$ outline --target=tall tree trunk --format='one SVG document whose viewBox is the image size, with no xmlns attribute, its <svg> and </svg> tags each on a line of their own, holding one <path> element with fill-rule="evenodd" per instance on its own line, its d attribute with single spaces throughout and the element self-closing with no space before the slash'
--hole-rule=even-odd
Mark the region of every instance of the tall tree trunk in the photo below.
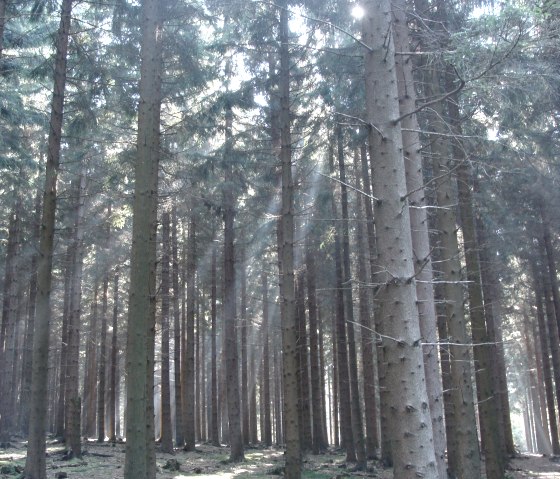
<svg viewBox="0 0 560 479">
<path fill-rule="evenodd" d="M 36 311 L 37 281 L 38 253 L 34 251 L 31 258 L 28 310 L 28 316 L 25 340 L 25 352 L 24 356 L 21 404 L 22 408 L 21 429 L 26 437 L 29 430 L 29 411 L 31 396 L 32 355 L 33 354 L 34 332 Z M 32 231 L 31 244 L 37 247 L 40 239 L 41 213 L 41 190 L 38 190 L 35 200 L 35 210 Z"/>
<path fill-rule="evenodd" d="M 539 208 L 543 233 L 542 235 L 546 260 L 546 269 L 549 276 L 552 295 L 556 317 L 557 327 L 560 332 L 560 293 L 558 287 L 557 272 L 556 263 L 554 257 L 554 252 L 552 244 L 550 229 L 549 220 L 545 211 L 544 202 L 540 202 Z"/>
<path fill-rule="evenodd" d="M 96 281 L 94 288 L 94 295 L 92 304 L 86 345 L 86 359 L 84 384 L 82 426 L 84 435 L 87 439 L 95 434 L 95 423 L 96 413 L 95 409 L 97 389 L 97 343 L 98 317 L 97 310 L 98 286 Z"/>
<path fill-rule="evenodd" d="M 8 237 L 6 253 L 2 309 L 2 322 L 0 334 L 0 388 L 8 393 L 3 394 L 0 400 L 0 440 L 8 442 L 10 434 L 14 432 L 14 413 L 15 399 L 13 394 L 15 387 L 11 373 L 15 364 L 13 360 L 15 351 L 16 336 L 17 312 L 18 268 L 20 225 L 21 201 L 16 190 L 14 188 L 14 198 L 15 202 L 9 218 Z"/>
<path fill-rule="evenodd" d="M 363 144 L 360 150 L 361 170 L 362 185 L 366 196 L 362 199 L 364 200 L 366 223 L 371 283 L 375 285 L 377 281 L 377 270 L 375 261 L 377 256 L 374 222 L 373 208 L 371 194 L 371 182 L 368 170 L 367 148 Z M 374 411 L 373 423 L 371 426 L 373 430 L 368 431 L 366 450 L 368 457 L 376 458 L 380 448 L 379 425 L 378 408 L 379 404 L 378 397 L 378 384 L 379 380 L 378 369 L 378 364 L 379 360 L 377 352 L 377 342 L 374 334 L 367 335 L 367 330 L 366 335 L 370 337 L 373 348 L 373 357 L 372 374 L 374 379 L 371 383 L 371 388 L 366 397 L 370 398 L 371 405 L 370 408 Z M 374 328 L 380 327 L 380 310 L 374 302 L 373 308 Z M 373 292 L 375 296 L 379 288 L 374 287 Z M 368 420 L 368 414 L 366 411 L 366 423 Z"/>
<path fill-rule="evenodd" d="M 99 362 L 98 366 L 99 368 L 98 377 L 99 375 L 97 402 L 97 422 L 98 442 L 103 443 L 105 439 L 106 400 L 106 393 L 107 349 L 107 328 L 108 298 L 109 273 L 106 271 L 103 278 L 102 290 L 101 335 L 100 341 Z"/>
<path fill-rule="evenodd" d="M 285 428 L 284 434 L 286 446 L 285 459 L 285 478 L 290 479 L 299 479 L 301 475 L 301 455 L 298 414 L 297 355 L 297 327 L 295 313 L 294 269 L 294 187 L 292 175 L 292 147 L 290 113 L 290 63 L 287 0 L 281 1 L 279 41 L 280 45 L 280 62 L 279 81 L 280 103 L 280 123 L 281 141 L 280 156 L 282 172 L 282 189 L 280 226 L 282 242 L 279 246 L 280 260 L 280 283 L 283 365 L 284 410 Z"/>
<path fill-rule="evenodd" d="M 504 445 L 500 443 L 500 428 L 498 419 L 501 415 L 501 411 L 495 391 L 494 375 L 496 348 L 489 340 L 486 324 L 480 274 L 480 266 L 471 187 L 472 181 L 470 167 L 461 139 L 462 135 L 458 99 L 455 95 L 448 103 L 448 111 L 452 129 L 457 136 L 453 142 L 452 155 L 455 160 L 459 162 L 457 166 L 457 176 L 459 207 L 461 219 L 465 256 L 472 338 L 474 343 L 473 354 L 475 363 L 479 418 L 481 433 L 482 451 L 484 455 L 487 479 L 502 479 L 505 468 Z M 448 89 L 456 86 L 447 80 Z"/>
<path fill-rule="evenodd" d="M 185 328 L 186 342 L 184 351 L 183 367 L 185 370 L 185 379 L 183 393 L 184 423 L 184 438 L 185 440 L 184 451 L 193 451 L 195 448 L 195 316 L 195 295 L 196 289 L 195 285 L 196 269 L 196 219 L 192 210 L 189 226 L 186 265 L 186 278 L 187 298 L 186 323 Z"/>
<path fill-rule="evenodd" d="M 373 459 L 376 455 L 375 437 L 377 433 L 376 403 L 374 358 L 373 349 L 375 342 L 372 325 L 370 319 L 370 289 L 367 285 L 369 279 L 366 265 L 369 261 L 369 257 L 366 253 L 364 229 L 362 221 L 358 220 L 356 228 L 356 239 L 358 258 L 358 268 L 357 275 L 359 284 L 358 288 L 359 302 L 359 323 L 361 327 L 361 355 L 363 382 L 363 389 L 366 436 L 366 457 Z M 356 174 L 356 186 L 358 190 L 362 190 L 360 155 L 365 155 L 365 147 L 360 152 L 356 151 L 354 163 Z M 358 219 L 365 217 L 367 221 L 371 221 L 363 210 L 362 194 L 358 193 L 356 203 Z"/>
<path fill-rule="evenodd" d="M 261 395 L 261 403 L 264 407 L 263 431 L 262 440 L 265 446 L 270 447 L 272 443 L 271 414 L 270 387 L 270 358 L 269 335 L 269 326 L 268 281 L 267 274 L 263 271 L 261 276 L 262 280 L 262 290 L 263 306 L 262 327 L 263 355 L 263 368 L 262 372 L 263 378 L 263 391 Z"/>
<path fill-rule="evenodd" d="M 152 342 L 148 332 L 155 322 L 156 262 L 158 168 L 160 149 L 161 76 L 162 66 L 162 5 L 155 0 L 144 0 L 142 4 L 141 25 L 141 42 L 140 93 L 138 121 L 137 152 L 135 171 L 135 191 L 133 209 L 133 222 L 127 348 L 127 414 L 126 429 L 125 479 L 155 479 L 155 453 L 153 433 L 153 392 L 150 386 L 153 379 L 149 378 L 153 363 L 150 346 Z"/>
<path fill-rule="evenodd" d="M 560 455 L 560 444 L 558 432 L 558 425 L 554 397 L 553 373 L 550 360 L 549 351 L 549 339 L 543 306 L 543 290 L 541 274 L 535 261 L 531 261 L 531 271 L 533 279 L 533 287 L 537 312 L 537 318 L 542 356 L 544 381 L 545 387 L 548 416 L 548 420 L 550 427 L 551 439 L 553 454 Z"/>
<path fill-rule="evenodd" d="M 335 236 L 334 240 L 335 244 L 335 249 L 334 253 L 335 259 L 336 293 L 335 333 L 336 341 L 336 380 L 338 392 L 338 407 L 340 415 L 340 445 L 346 449 L 346 462 L 356 462 L 356 457 L 355 446 L 353 438 L 353 430 L 348 362 L 348 355 L 344 303 L 344 294 L 343 271 L 340 234 L 337 222 L 334 225 Z M 333 195 L 332 200 L 332 216 L 335 220 L 338 216 Z"/>
<path fill-rule="evenodd" d="M 303 269 L 299 268 L 296 274 L 295 299 L 296 297 L 296 319 L 298 326 L 298 342 L 297 347 L 298 351 L 299 375 L 298 379 L 299 383 L 299 402 L 300 446 L 303 453 L 308 453 L 312 447 L 311 413 L 310 404 L 309 371 L 307 333 L 305 307 L 305 277 Z"/>
<path fill-rule="evenodd" d="M 347 181 L 343 145 L 343 134 L 340 125 L 338 131 L 338 160 L 341 194 L 342 226 L 343 268 L 343 275 L 345 312 L 348 343 L 348 359 L 351 395 L 352 427 L 356 453 L 357 465 L 357 470 L 365 470 L 367 465 L 363 428 L 362 414 L 360 403 L 357 358 L 355 335 L 355 326 L 352 287 L 352 275 L 350 257 L 350 241 Z"/>
<path fill-rule="evenodd" d="M 117 438 L 116 423 L 118 411 L 117 408 L 117 385 L 118 377 L 117 373 L 118 365 L 118 321 L 119 299 L 119 276 L 118 271 L 114 274 L 113 285 L 113 303 L 112 326 L 111 351 L 110 371 L 109 382 L 109 409 L 108 413 L 109 417 L 109 440 L 114 443 Z"/>
<path fill-rule="evenodd" d="M 30 420 L 27 455 L 24 476 L 33 479 L 46 479 L 46 453 L 45 436 L 47 405 L 45 399 L 47 395 L 48 373 L 49 329 L 51 313 L 50 306 L 50 297 L 52 277 L 52 263 L 54 244 L 56 201 L 56 186 L 60 160 L 60 153 L 68 45 L 68 40 L 71 21 L 72 0 L 63 0 L 62 4 L 60 25 L 58 30 L 54 74 L 54 85 L 51 112 L 43 206 L 39 252 L 37 286 L 38 290 L 33 351 L 33 363 Z"/>
<path fill-rule="evenodd" d="M 373 180 L 373 192 L 376 197 L 376 214 L 378 245 L 378 264 L 381 269 L 383 312 L 383 352 L 387 370 L 386 383 L 392 409 L 383 413 L 390 415 L 392 430 L 390 434 L 395 479 L 422 478 L 438 478 L 436 465 L 430 414 L 425 379 L 418 312 L 409 212 L 406 197 L 406 184 L 401 132 L 400 125 L 397 121 L 399 114 L 397 83 L 394 60 L 395 51 L 392 39 L 390 2 L 386 0 L 378 2 L 367 0 L 364 19 L 364 37 L 369 48 L 365 54 L 366 76 L 366 101 L 367 121 L 372 126 L 369 133 L 370 143 L 378 173 Z"/>
<path fill-rule="evenodd" d="M 9 0 L 0 0 L 0 62 L 2 59 L 3 54 L 4 36 L 4 32 L 6 20 L 6 8 Z M 3 70 L 0 63 L 0 71 Z"/>
<path fill-rule="evenodd" d="M 181 447 L 184 442 L 183 436 L 182 409 L 181 366 L 181 332 L 180 309 L 179 304 L 181 294 L 179 288 L 179 272 L 178 241 L 177 232 L 178 226 L 177 209 L 175 203 L 172 208 L 172 260 L 173 306 L 174 334 L 174 385 L 175 407 L 174 425 L 175 427 L 175 442 L 177 447 Z"/>
<path fill-rule="evenodd" d="M 239 386 L 238 348 L 236 318 L 236 292 L 234 236 L 235 202 L 236 204 L 232 181 L 233 174 L 232 161 L 233 150 L 232 139 L 233 114 L 231 105 L 227 105 L 225 115 L 225 138 L 224 161 L 224 175 L 225 179 L 223 195 L 224 219 L 224 301 L 223 305 L 227 388 L 227 398 L 229 425 L 230 462 L 243 461 L 244 457 L 243 440 L 241 428 Z"/>
<path fill-rule="evenodd" d="M 323 375 L 321 368 L 318 329 L 318 320 L 316 290 L 316 276 L 314 250 L 315 244 L 315 235 L 312 228 L 306 239 L 305 248 L 305 260 L 307 272 L 307 283 L 309 322 L 309 343 L 310 365 L 311 393 L 312 417 L 312 450 L 313 454 L 319 454 L 327 449 L 327 444 L 323 432 L 323 427 L 322 423 L 323 417 L 323 396 L 321 386 L 321 379 Z"/>
<path fill-rule="evenodd" d="M 217 264 L 217 257 L 216 246 L 212 247 L 211 272 L 211 433 L 210 435 L 212 444 L 216 446 L 220 446 L 219 425 L 217 373 L 217 326 L 216 322 L 217 312 Z"/>
<path fill-rule="evenodd" d="M 67 376 L 65 397 L 66 407 L 66 441 L 74 457 L 81 457 L 81 430 L 80 425 L 81 399 L 79 393 L 79 364 L 80 342 L 81 305 L 82 293 L 82 278 L 84 251 L 83 240 L 83 224 L 85 193 L 85 172 L 82 171 L 77 181 L 74 217 L 73 262 L 71 297 L 70 303 L 71 307 L 68 328 L 68 351 L 66 372 Z"/>
<path fill-rule="evenodd" d="M 468 335 L 465 315 L 459 247 L 457 236 L 456 201 L 455 193 L 456 181 L 452 173 L 455 164 L 451 162 L 451 156 L 447 139 L 439 133 L 445 133 L 447 128 L 442 122 L 443 108 L 439 102 L 433 105 L 434 114 L 431 126 L 434 133 L 430 138 L 431 143 L 432 165 L 437 201 L 436 222 L 439 244 L 438 256 L 445 306 L 445 317 L 447 334 L 451 339 L 449 348 L 452 411 L 446 411 L 446 422 L 453 425 L 454 434 L 447 434 L 450 475 L 467 479 L 479 479 L 481 466 L 473 396 L 471 359 L 469 351 L 470 340 Z M 428 96 L 437 96 L 441 94 L 439 73 L 434 70 L 426 83 L 425 91 Z M 440 331 L 440 339 L 445 339 Z"/>
<path fill-rule="evenodd" d="M 160 439 L 162 452 L 167 453 L 173 453 L 173 439 L 171 415 L 171 403 L 170 382 L 169 323 L 170 303 L 169 299 L 170 287 L 170 273 L 169 269 L 170 261 L 170 215 L 168 211 L 162 213 L 162 246 L 161 269 L 161 430 Z"/>
<path fill-rule="evenodd" d="M 411 230 L 415 272 L 417 281 L 416 285 L 421 334 L 424 342 L 429 343 L 423 350 L 426 380 L 434 438 L 434 446 L 439 477 L 443 479 L 447 477 L 445 459 L 446 441 L 443 414 L 443 395 L 438 354 L 437 344 L 437 325 L 433 285 L 433 275 L 429 237 L 422 161 L 418 122 L 415 114 L 416 106 L 416 93 L 413 75 L 412 56 L 400 55 L 395 56 L 399 96 L 400 114 L 405 117 L 401 121 L 407 189 L 409 197 Z M 408 27 L 406 20 L 406 0 L 392 1 L 396 50 L 403 52 L 410 52 L 410 43 Z"/>
<path fill-rule="evenodd" d="M 240 282 L 241 284 L 241 308 L 240 312 L 241 316 L 241 395 L 242 417 L 242 430 L 244 445 L 248 446 L 250 442 L 249 432 L 250 428 L 248 381 L 248 329 L 249 327 L 247 315 L 247 278 L 246 251 L 244 247 L 241 256 Z"/>
<path fill-rule="evenodd" d="M 64 439 L 65 433 L 65 394 L 67 373 L 66 375 L 68 343 L 68 324 L 70 312 L 71 282 L 72 247 L 68 246 L 66 251 L 65 258 L 64 290 L 61 340 L 61 344 L 59 357 L 58 386 L 58 395 L 56 407 L 55 430 L 56 437 Z"/>
</svg>

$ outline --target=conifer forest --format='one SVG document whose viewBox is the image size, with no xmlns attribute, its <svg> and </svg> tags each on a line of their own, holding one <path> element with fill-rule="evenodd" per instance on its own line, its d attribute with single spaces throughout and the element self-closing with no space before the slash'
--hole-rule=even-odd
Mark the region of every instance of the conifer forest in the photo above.
<svg viewBox="0 0 560 479">
<path fill-rule="evenodd" d="M 0 0 L 0 477 L 25 479 L 336 478 L 453 479 L 560 478 L 560 0 Z"/>
</svg>

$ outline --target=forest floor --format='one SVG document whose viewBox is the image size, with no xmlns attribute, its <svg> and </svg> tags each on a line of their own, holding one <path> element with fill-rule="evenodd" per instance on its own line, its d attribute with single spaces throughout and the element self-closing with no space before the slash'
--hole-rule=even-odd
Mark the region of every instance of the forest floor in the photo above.
<svg viewBox="0 0 560 479">
<path fill-rule="evenodd" d="M 282 476 L 283 452 L 275 449 L 253 448 L 246 449 L 244 462 L 236 464 L 228 464 L 228 449 L 203 444 L 197 446 L 197 451 L 187 453 L 178 449 L 174 455 L 157 453 L 157 479 L 182 479 L 188 477 L 197 477 L 203 479 L 252 479 L 277 478 Z M 82 459 L 66 459 L 64 446 L 53 442 L 48 444 L 47 475 L 49 479 L 65 478 L 72 479 L 122 479 L 124 471 L 124 444 L 101 444 L 90 442 L 84 444 Z M 367 472 L 355 472 L 348 469 L 344 462 L 344 456 L 341 451 L 330 451 L 322 456 L 308 456 L 305 461 L 303 479 L 334 479 L 372 477 L 383 479 L 392 479 L 391 469 L 384 469 L 379 465 L 370 466 Z M 560 458 L 554 458 L 524 454 L 512 460 L 506 478 L 511 479 L 541 478 L 546 479 L 560 479 Z M 24 443 L 12 443 L 6 448 L 0 448 L 0 479 L 14 479 L 21 475 L 24 466 L 26 450 Z"/>
</svg>

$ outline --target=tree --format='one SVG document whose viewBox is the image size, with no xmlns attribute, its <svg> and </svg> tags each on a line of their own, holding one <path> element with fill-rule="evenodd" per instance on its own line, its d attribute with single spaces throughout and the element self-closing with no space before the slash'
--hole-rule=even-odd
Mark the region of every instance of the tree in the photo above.
<svg viewBox="0 0 560 479">
<path fill-rule="evenodd" d="M 153 445 L 154 438 L 150 436 L 154 417 L 149 417 L 149 402 L 153 401 L 149 378 L 150 352 L 153 348 L 149 344 L 149 329 L 153 327 L 154 319 L 157 217 L 158 167 L 160 149 L 161 74 L 162 68 L 162 5 L 155 0 L 144 0 L 142 4 L 141 25 L 141 55 L 140 100 L 138 110 L 138 129 L 135 174 L 135 191 L 133 209 L 133 224 L 127 344 L 127 417 L 136 419 L 127 421 L 125 468 L 125 479 L 155 478 L 155 451 Z"/>
<path fill-rule="evenodd" d="M 423 356 L 419 323 L 410 224 L 407 197 L 401 131 L 399 117 L 397 82 L 394 59 L 395 51 L 392 39 L 390 2 L 386 1 L 376 2 L 370 0 L 365 3 L 364 27 L 366 80 L 366 106 L 370 145 L 377 174 L 373 180 L 373 193 L 375 197 L 378 246 L 378 262 L 382 277 L 383 349 L 387 372 L 387 384 L 392 410 L 382 412 L 390 415 L 392 429 L 390 433 L 395 478 L 437 477 L 433 439 L 423 364 Z"/>
</svg>

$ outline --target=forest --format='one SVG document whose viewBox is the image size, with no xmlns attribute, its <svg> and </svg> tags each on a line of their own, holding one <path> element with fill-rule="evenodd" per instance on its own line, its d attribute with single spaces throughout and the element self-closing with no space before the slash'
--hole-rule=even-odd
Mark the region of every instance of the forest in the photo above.
<svg viewBox="0 0 560 479">
<path fill-rule="evenodd" d="M 560 268 L 560 0 L 0 0 L 0 477 L 28 479 L 65 478 L 302 478 L 487 479 L 560 476 Z M 544 474 L 529 471 L 537 458 Z"/>
</svg>

